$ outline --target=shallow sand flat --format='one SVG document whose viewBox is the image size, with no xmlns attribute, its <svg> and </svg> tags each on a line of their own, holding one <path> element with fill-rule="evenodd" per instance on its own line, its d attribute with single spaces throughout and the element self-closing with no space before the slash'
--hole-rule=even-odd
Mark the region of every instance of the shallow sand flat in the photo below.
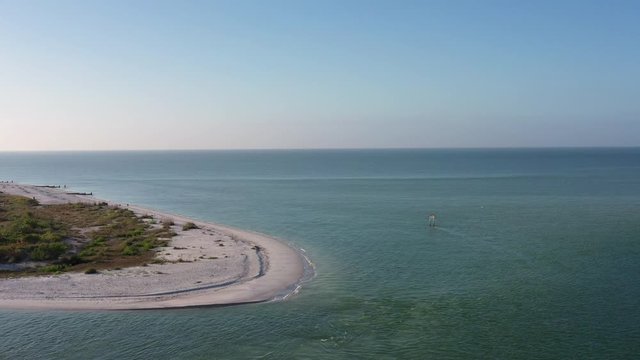
<svg viewBox="0 0 640 360">
<path fill-rule="evenodd" d="M 59 275 L 10 279 L 0 279 L 0 307 L 30 309 L 143 309 L 224 305 L 268 301 L 277 298 L 285 298 L 297 288 L 304 275 L 306 259 L 296 250 L 280 241 L 265 235 L 221 225 L 196 221 L 187 218 L 137 206 L 124 205 L 139 215 L 150 215 L 158 222 L 168 218 L 175 222 L 173 229 L 178 235 L 172 238 L 168 246 L 158 249 L 156 257 L 168 262 L 116 270 L 103 271 L 99 274 L 67 273 Z M 65 189 L 37 187 L 30 185 L 0 183 L 0 192 L 36 198 L 41 204 L 51 204 L 105 201 L 89 196 L 68 194 Z M 182 224 L 191 221 L 201 228 L 183 232 Z"/>
</svg>

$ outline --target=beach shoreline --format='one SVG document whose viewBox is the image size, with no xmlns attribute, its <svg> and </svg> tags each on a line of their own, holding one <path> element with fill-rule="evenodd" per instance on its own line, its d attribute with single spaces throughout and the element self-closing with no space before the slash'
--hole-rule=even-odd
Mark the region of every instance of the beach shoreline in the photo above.
<svg viewBox="0 0 640 360">
<path fill-rule="evenodd" d="M 44 205 L 82 202 L 87 203 L 106 202 L 110 205 L 129 209 L 139 216 L 150 217 L 155 222 L 171 219 L 176 236 L 170 240 L 168 246 L 156 249 L 158 262 L 129 268 L 102 271 L 98 274 L 66 273 L 56 275 L 0 279 L 0 308 L 10 309 L 67 310 L 122 310 L 180 308 L 235 305 L 287 299 L 290 295 L 298 292 L 302 282 L 310 276 L 311 264 L 302 251 L 278 239 L 259 233 L 204 221 L 134 205 L 125 205 L 87 195 L 67 192 L 66 188 L 30 185 L 0 182 L 0 192 L 34 198 Z M 189 222 L 196 224 L 199 229 L 183 230 L 182 226 Z"/>
</svg>

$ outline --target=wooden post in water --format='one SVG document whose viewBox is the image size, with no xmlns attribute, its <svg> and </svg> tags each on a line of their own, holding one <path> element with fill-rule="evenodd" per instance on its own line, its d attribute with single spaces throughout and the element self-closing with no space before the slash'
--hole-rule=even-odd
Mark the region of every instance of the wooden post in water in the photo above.
<svg viewBox="0 0 640 360">
<path fill-rule="evenodd" d="M 428 217 L 428 226 L 431 227 L 436 227 L 436 215 L 433 213 L 431 213 Z"/>
</svg>

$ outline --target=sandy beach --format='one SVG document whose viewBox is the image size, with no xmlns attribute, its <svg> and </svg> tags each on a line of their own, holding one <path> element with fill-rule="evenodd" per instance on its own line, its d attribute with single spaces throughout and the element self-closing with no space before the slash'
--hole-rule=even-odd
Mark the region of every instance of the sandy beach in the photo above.
<svg viewBox="0 0 640 360">
<path fill-rule="evenodd" d="M 66 273 L 57 275 L 0 279 L 0 308 L 25 309 L 110 310 L 176 308 L 204 306 L 217 306 L 261 302 L 286 298 L 297 291 L 308 267 L 308 261 L 301 252 L 281 241 L 262 234 L 211 223 L 199 221 L 138 206 L 115 203 L 88 195 L 70 194 L 71 190 L 10 183 L 0 183 L 0 191 L 8 194 L 19 195 L 37 199 L 41 204 L 55 204 L 85 202 L 92 203 L 105 201 L 110 204 L 128 208 L 140 216 L 147 215 L 157 222 L 170 218 L 176 224 L 171 227 L 177 234 L 166 247 L 156 249 L 156 258 L 164 262 L 114 270 L 102 271 L 98 274 Z M 194 222 L 200 229 L 184 231 L 181 226 L 187 222 Z"/>
</svg>

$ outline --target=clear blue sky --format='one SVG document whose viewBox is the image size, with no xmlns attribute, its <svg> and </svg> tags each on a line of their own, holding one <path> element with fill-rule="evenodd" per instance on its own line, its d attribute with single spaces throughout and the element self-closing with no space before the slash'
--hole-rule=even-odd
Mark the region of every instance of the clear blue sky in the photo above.
<svg viewBox="0 0 640 360">
<path fill-rule="evenodd" d="M 0 0 L 0 150 L 291 148 L 595 146 L 640 146 L 640 1 L 276 1 L 40 1 Z"/>
</svg>

